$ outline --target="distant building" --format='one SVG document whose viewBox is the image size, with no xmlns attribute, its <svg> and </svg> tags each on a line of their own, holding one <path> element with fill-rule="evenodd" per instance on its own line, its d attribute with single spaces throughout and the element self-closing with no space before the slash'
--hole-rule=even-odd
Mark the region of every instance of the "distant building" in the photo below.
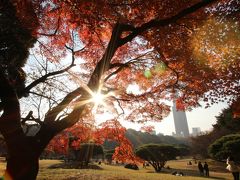
<svg viewBox="0 0 240 180">
<path fill-rule="evenodd" d="M 201 134 L 201 130 L 200 127 L 193 127 L 192 130 L 192 136 L 197 136 Z"/>
<path fill-rule="evenodd" d="M 174 136 L 179 137 L 189 137 L 189 130 L 188 126 L 187 119 L 185 111 L 181 111 L 176 109 L 176 103 L 175 100 L 173 103 L 173 107 L 172 107 L 174 122 L 176 134 L 175 132 Z"/>
</svg>

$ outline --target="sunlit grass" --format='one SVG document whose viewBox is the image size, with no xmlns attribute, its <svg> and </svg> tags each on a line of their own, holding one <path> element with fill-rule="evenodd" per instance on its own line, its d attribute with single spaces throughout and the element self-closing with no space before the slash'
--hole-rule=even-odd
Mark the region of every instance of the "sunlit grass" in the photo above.
<svg viewBox="0 0 240 180">
<path fill-rule="evenodd" d="M 140 170 L 133 170 L 127 169 L 122 166 L 112 165 L 106 165 L 102 163 L 100 166 L 102 168 L 101 170 L 91 169 L 73 169 L 53 168 L 49 168 L 50 166 L 63 163 L 62 161 L 58 160 L 40 160 L 40 168 L 37 180 L 98 180 L 180 180 L 192 180 L 190 179 L 196 180 L 219 179 L 224 179 L 228 180 L 232 179 L 231 174 L 225 170 L 225 164 L 217 162 L 211 160 L 207 160 L 210 170 L 210 177 L 208 178 L 204 177 L 200 177 L 198 172 L 197 165 L 193 163 L 193 165 L 187 165 L 188 159 L 182 160 L 170 161 L 165 165 L 170 167 L 170 169 L 165 169 L 160 173 L 155 173 L 152 167 L 147 167 L 145 170 L 140 164 L 139 166 Z M 181 177 L 179 176 L 174 176 L 170 173 L 175 171 L 179 171 L 183 172 L 186 176 Z M 0 172 L 3 174 L 6 164 L 5 162 L 1 161 L 0 166 Z M 201 161 L 204 162 L 204 160 Z"/>
<path fill-rule="evenodd" d="M 46 167 L 52 165 L 52 164 L 61 163 L 61 161 L 43 160 L 40 163 L 40 171 L 38 176 L 38 180 L 55 180 L 68 179 L 101 180 L 143 180 L 175 180 L 179 179 L 188 180 L 192 179 L 196 180 L 217 179 L 222 179 L 231 180 L 231 174 L 225 171 L 225 163 L 216 163 L 212 161 L 208 161 L 210 170 L 210 178 L 200 177 L 198 171 L 196 163 L 191 166 L 187 165 L 188 160 L 169 161 L 167 164 L 172 169 L 165 169 L 160 173 L 155 173 L 152 167 L 148 167 L 144 169 L 140 166 L 140 170 L 132 170 L 126 169 L 122 166 L 108 165 L 102 164 L 101 166 L 102 170 L 84 169 L 60 169 L 62 168 L 50 169 Z M 181 177 L 179 176 L 174 176 L 170 173 L 177 170 L 183 172 L 186 176 Z M 211 170 L 214 169 L 214 172 Z"/>
</svg>

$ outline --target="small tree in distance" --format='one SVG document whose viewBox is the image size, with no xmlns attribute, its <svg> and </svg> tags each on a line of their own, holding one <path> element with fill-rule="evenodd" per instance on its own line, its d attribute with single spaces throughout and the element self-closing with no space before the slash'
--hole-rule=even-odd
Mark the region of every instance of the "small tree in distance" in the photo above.
<svg viewBox="0 0 240 180">
<path fill-rule="evenodd" d="M 155 170 L 155 172 L 160 172 L 168 160 L 172 160 L 176 158 L 176 157 L 179 153 L 177 149 L 174 146 L 162 144 L 145 144 L 147 145 L 140 146 L 140 147 L 136 149 L 136 155 L 147 162 L 152 165 Z"/>
</svg>

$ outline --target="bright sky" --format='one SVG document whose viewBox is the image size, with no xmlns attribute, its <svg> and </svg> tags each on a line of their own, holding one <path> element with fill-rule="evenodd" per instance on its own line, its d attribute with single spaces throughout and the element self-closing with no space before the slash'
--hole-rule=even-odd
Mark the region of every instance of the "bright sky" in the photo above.
<svg viewBox="0 0 240 180">
<path fill-rule="evenodd" d="M 228 106 L 227 103 L 218 103 L 220 104 L 216 104 L 209 108 L 205 109 L 204 107 L 198 108 L 195 109 L 190 112 L 186 112 L 187 119 L 190 133 L 192 133 L 192 128 L 195 127 L 200 127 L 201 131 L 206 131 L 211 130 L 213 124 L 215 124 L 216 120 L 215 116 L 217 116 L 222 112 L 220 111 Z M 173 119 L 173 115 L 171 112 L 170 115 L 157 125 L 156 124 L 156 129 L 157 133 L 162 133 L 165 135 L 172 135 L 172 132 L 175 132 L 175 128 Z"/>
<path fill-rule="evenodd" d="M 209 108 L 205 109 L 204 107 L 198 108 L 195 109 L 190 112 L 186 112 L 187 120 L 188 122 L 189 132 L 192 133 L 192 128 L 195 127 L 200 127 L 201 131 L 207 131 L 211 130 L 213 124 L 215 124 L 216 120 L 215 116 L 218 116 L 224 108 L 228 107 L 227 103 L 218 103 L 220 104 L 216 104 Z M 155 127 L 156 133 L 162 133 L 165 135 L 172 135 L 172 132 L 175 132 L 175 128 L 173 119 L 173 115 L 171 112 L 168 117 L 164 118 L 162 122 L 153 124 Z M 134 129 L 139 130 L 141 125 L 129 123 L 122 123 L 125 127 Z"/>
</svg>

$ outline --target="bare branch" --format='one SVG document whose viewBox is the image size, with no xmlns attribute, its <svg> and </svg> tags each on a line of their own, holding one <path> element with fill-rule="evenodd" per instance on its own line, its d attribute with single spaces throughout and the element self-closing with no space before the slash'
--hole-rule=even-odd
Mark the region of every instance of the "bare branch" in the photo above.
<svg viewBox="0 0 240 180">
<path fill-rule="evenodd" d="M 34 94 L 34 95 L 42 97 L 47 99 L 51 99 L 51 97 L 41 94 L 38 93 L 33 91 L 31 91 L 28 93 Z M 53 102 L 57 103 L 57 100 L 56 102 L 53 98 L 52 101 L 55 101 Z"/>
<path fill-rule="evenodd" d="M 22 121 L 20 122 L 23 124 L 25 124 L 27 120 L 28 121 L 32 121 L 37 123 L 41 125 L 43 124 L 42 120 L 41 122 L 39 118 L 34 118 L 33 115 L 33 111 L 29 111 L 28 115 L 24 118 L 21 118 Z"/>
<path fill-rule="evenodd" d="M 128 63 L 123 63 L 125 64 L 119 63 L 115 63 L 114 65 L 113 63 L 111 67 L 115 67 L 113 66 L 118 67 L 120 67 L 116 69 L 118 70 L 116 70 L 107 76 L 104 80 L 105 83 L 110 77 L 111 77 L 119 72 L 123 69 L 130 66 L 128 66 Z"/>
<path fill-rule="evenodd" d="M 31 91 L 29 90 L 31 89 L 40 83 L 45 82 L 47 79 L 48 78 L 52 76 L 53 76 L 64 73 L 65 72 L 74 66 L 76 65 L 72 64 L 67 67 L 61 70 L 45 74 L 45 75 L 40 78 L 36 80 L 26 87 L 24 91 L 27 92 Z"/>
<path fill-rule="evenodd" d="M 74 49 L 71 48 L 67 46 L 65 46 L 67 49 L 71 51 L 72 55 L 72 60 L 70 65 L 65 68 L 61 70 L 48 73 L 36 80 L 30 84 L 24 89 L 24 93 L 28 93 L 31 89 L 40 83 L 44 82 L 50 77 L 58 75 L 66 72 L 70 69 L 75 66 L 75 54 Z M 82 48 L 81 50 L 77 50 L 80 51 L 85 50 L 83 49 L 86 47 Z"/>
</svg>

